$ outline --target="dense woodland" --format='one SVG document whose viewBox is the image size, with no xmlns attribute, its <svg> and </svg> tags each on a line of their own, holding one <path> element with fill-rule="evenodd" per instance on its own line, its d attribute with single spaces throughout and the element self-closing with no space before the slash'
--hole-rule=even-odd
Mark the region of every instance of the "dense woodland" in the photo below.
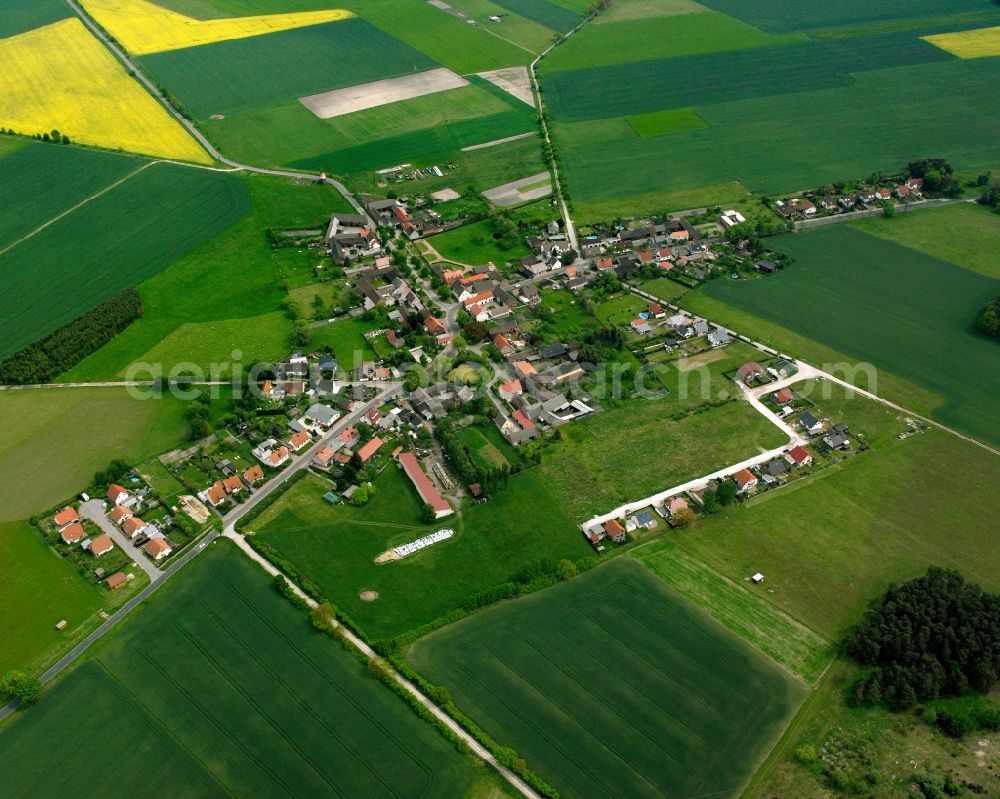
<svg viewBox="0 0 1000 799">
<path fill-rule="evenodd" d="M 934 700 L 941 696 L 964 694 L 971 689 L 985 693 L 995 684 L 1000 673 L 1000 597 L 986 593 L 978 585 L 967 583 L 958 572 L 932 567 L 926 575 L 889 589 L 876 608 L 869 611 L 847 641 L 847 652 L 862 664 L 872 667 L 856 684 L 853 697 L 854 704 L 885 702 L 897 709 L 910 708 L 919 701 Z"/>
<path fill-rule="evenodd" d="M 142 303 L 137 290 L 131 286 L 95 308 L 16 353 L 0 361 L 0 383 L 9 384 L 46 383 L 68 370 L 108 342 L 135 320 L 142 316 Z"/>
</svg>

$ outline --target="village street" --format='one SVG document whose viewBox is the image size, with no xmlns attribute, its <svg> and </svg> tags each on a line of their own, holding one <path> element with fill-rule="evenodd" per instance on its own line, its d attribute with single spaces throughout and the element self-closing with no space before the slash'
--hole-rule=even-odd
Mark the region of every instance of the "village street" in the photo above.
<svg viewBox="0 0 1000 799">
<path fill-rule="evenodd" d="M 136 566 L 144 571 L 149 577 L 151 582 L 156 582 L 164 577 L 164 573 L 136 546 L 132 542 L 124 532 L 105 515 L 107 504 L 103 499 L 95 498 L 82 503 L 79 510 L 81 516 L 95 523 L 114 541 L 115 545 L 124 551 L 134 562 Z"/>
</svg>

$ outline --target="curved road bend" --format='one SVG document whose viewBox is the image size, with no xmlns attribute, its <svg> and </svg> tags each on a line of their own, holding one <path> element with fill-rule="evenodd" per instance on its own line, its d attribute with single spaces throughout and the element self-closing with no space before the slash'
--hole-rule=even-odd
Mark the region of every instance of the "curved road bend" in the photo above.
<svg viewBox="0 0 1000 799">
<path fill-rule="evenodd" d="M 163 94 L 129 58 L 123 50 L 105 34 L 103 30 L 86 14 L 74 0 L 65 0 L 71 9 L 92 32 L 168 111 L 173 117 L 178 120 L 213 158 L 234 168 L 255 173 L 283 177 L 318 180 L 318 175 L 298 171 L 263 168 L 239 163 L 221 154 L 196 126 L 177 111 L 167 100 Z M 335 187 L 359 214 L 368 215 L 349 190 L 340 182 L 327 176 L 326 181 Z"/>
<path fill-rule="evenodd" d="M 158 569 L 150 584 L 128 601 L 97 628 L 49 668 L 40 678 L 43 685 L 53 679 L 131 612 L 149 597 L 221 534 L 212 529 L 169 564 L 161 573 Z M 254 493 L 243 503 L 222 518 L 225 529 L 232 529 L 239 518 L 246 514 L 298 471 L 307 467 L 316 451 L 346 426 L 354 424 L 372 407 L 383 402 L 385 398 L 399 387 L 399 383 L 381 383 L 382 390 L 376 397 L 342 418 L 312 446 L 294 458 L 291 465 Z M 9 715 L 20 705 L 16 699 L 0 709 L 0 722 Z"/>
</svg>

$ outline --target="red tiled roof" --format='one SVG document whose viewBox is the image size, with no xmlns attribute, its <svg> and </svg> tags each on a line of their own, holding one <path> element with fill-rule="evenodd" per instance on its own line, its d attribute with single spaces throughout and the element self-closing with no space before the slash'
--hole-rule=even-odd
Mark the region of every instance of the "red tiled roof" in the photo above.
<svg viewBox="0 0 1000 799">
<path fill-rule="evenodd" d="M 129 509 L 119 505 L 115 505 L 109 514 L 112 521 L 117 524 L 121 524 L 126 519 L 133 515 Z"/>
<path fill-rule="evenodd" d="M 225 500 L 226 496 L 224 484 L 220 479 L 207 489 L 206 494 L 210 502 L 214 505 L 220 504 Z"/>
<path fill-rule="evenodd" d="M 510 346 L 510 342 L 506 337 L 501 334 L 497 334 L 494 338 L 494 344 L 498 349 L 502 350 Z"/>
<path fill-rule="evenodd" d="M 610 519 L 604 525 L 604 531 L 610 536 L 618 535 L 626 531 L 624 528 L 616 519 Z"/>
<path fill-rule="evenodd" d="M 328 465 L 334 454 L 334 450 L 329 446 L 324 446 L 315 453 L 314 460 L 324 466 Z"/>
<path fill-rule="evenodd" d="M 113 549 L 114 545 L 111 539 L 106 533 L 91 541 L 91 553 L 95 556 L 99 556 Z"/>
<path fill-rule="evenodd" d="M 804 447 L 797 445 L 790 450 L 789 455 L 797 464 L 800 464 L 811 458 L 811 454 Z"/>
<path fill-rule="evenodd" d="M 363 445 L 358 451 L 359 458 L 361 459 L 362 463 L 367 463 L 385 443 L 380 438 L 375 437 Z"/>
<path fill-rule="evenodd" d="M 734 474 L 733 477 L 739 487 L 743 488 L 757 479 L 755 477 L 748 469 L 744 468 Z"/>
<path fill-rule="evenodd" d="M 145 544 L 144 549 L 149 555 L 155 559 L 168 554 L 172 551 L 170 546 L 164 539 L 154 538 Z"/>
<path fill-rule="evenodd" d="M 289 451 L 286 447 L 282 446 L 272 451 L 272 452 L 268 459 L 275 467 L 279 465 L 289 456 Z"/>
<path fill-rule="evenodd" d="M 296 450 L 300 449 L 310 441 L 310 437 L 307 431 L 302 430 L 292 435 L 289 440 L 289 444 Z"/>
<path fill-rule="evenodd" d="M 424 319 L 424 324 L 428 331 L 432 333 L 436 331 L 444 332 L 446 329 L 443 323 L 438 319 L 432 316 L 429 316 Z"/>
<path fill-rule="evenodd" d="M 522 391 L 522 385 L 520 381 L 516 379 L 511 379 L 501 384 L 500 391 L 503 394 L 520 394 Z"/>
<path fill-rule="evenodd" d="M 264 479 L 264 474 L 262 469 L 259 465 L 255 464 L 243 472 L 243 476 L 246 481 L 250 483 L 255 483 Z"/>
<path fill-rule="evenodd" d="M 533 365 L 525 361 L 519 361 L 514 364 L 515 369 L 523 376 L 526 376 L 537 373 Z"/>
<path fill-rule="evenodd" d="M 79 522 L 73 522 L 66 527 L 60 534 L 63 541 L 68 544 L 79 541 L 86 537 L 86 531 Z"/>
<path fill-rule="evenodd" d="M 116 484 L 113 484 L 108 487 L 107 497 L 110 502 L 114 503 L 118 503 L 121 498 L 127 498 L 127 491 L 122 487 Z"/>
<path fill-rule="evenodd" d="M 399 461 L 407 475 L 413 483 L 421 498 L 425 503 L 431 505 L 436 512 L 450 511 L 451 509 L 447 502 L 442 498 L 433 484 L 421 468 L 413 452 L 404 452 L 399 455 Z"/>
<path fill-rule="evenodd" d="M 57 527 L 62 527 L 78 520 L 78 514 L 72 507 L 68 506 L 53 517 L 53 520 Z"/>
<path fill-rule="evenodd" d="M 785 404 L 791 401 L 794 397 L 793 392 L 787 388 L 783 388 L 775 393 L 774 396 L 775 401 L 780 404 Z"/>
<path fill-rule="evenodd" d="M 141 519 L 136 517 L 130 516 L 124 520 L 122 527 L 123 531 L 131 538 L 133 537 L 146 526 L 145 522 Z"/>
<path fill-rule="evenodd" d="M 117 572 L 106 579 L 105 582 L 110 589 L 116 589 L 124 585 L 127 581 L 126 575 L 122 572 Z"/>
<path fill-rule="evenodd" d="M 529 430 L 534 429 L 535 425 L 520 409 L 515 409 L 512 415 L 514 419 L 522 429 Z"/>
<path fill-rule="evenodd" d="M 350 426 L 341 431 L 338 435 L 339 440 L 345 444 L 355 437 L 357 433 L 356 429 L 352 426 Z"/>
<path fill-rule="evenodd" d="M 224 486 L 229 494 L 236 493 L 245 489 L 243 484 L 238 475 L 232 475 L 225 478 L 223 481 Z"/>
</svg>

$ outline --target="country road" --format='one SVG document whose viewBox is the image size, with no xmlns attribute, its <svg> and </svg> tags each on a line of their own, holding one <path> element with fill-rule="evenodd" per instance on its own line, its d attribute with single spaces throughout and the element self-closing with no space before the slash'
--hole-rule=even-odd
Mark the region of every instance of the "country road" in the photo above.
<svg viewBox="0 0 1000 799">
<path fill-rule="evenodd" d="M 258 167 L 240 163 L 223 155 L 194 124 L 174 108 L 159 89 L 138 67 L 119 46 L 106 35 L 101 27 L 92 20 L 74 0 L 65 0 L 71 9 L 102 43 L 124 66 L 163 106 L 201 145 L 213 158 L 235 169 L 261 174 L 299 179 L 320 180 L 318 175 L 298 171 Z M 360 214 L 367 216 L 366 212 L 350 191 L 340 182 L 327 176 L 326 182 L 333 186 L 351 205 Z"/>
</svg>

